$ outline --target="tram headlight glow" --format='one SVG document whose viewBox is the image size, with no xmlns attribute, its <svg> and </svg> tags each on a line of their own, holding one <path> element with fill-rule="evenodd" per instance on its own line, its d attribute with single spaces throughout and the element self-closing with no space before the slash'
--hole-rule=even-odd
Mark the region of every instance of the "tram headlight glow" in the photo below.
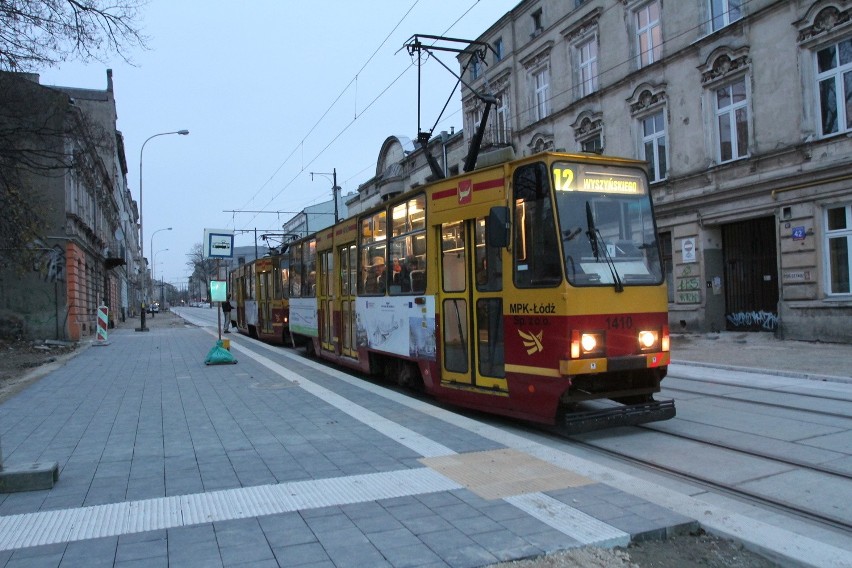
<svg viewBox="0 0 852 568">
<path fill-rule="evenodd" d="M 597 346 L 597 339 L 594 334 L 583 333 L 580 342 L 583 352 L 587 353 L 595 350 Z"/>
<path fill-rule="evenodd" d="M 646 350 L 652 348 L 656 346 L 658 342 L 658 333 L 655 331 L 650 331 L 644 330 L 639 332 L 638 337 L 639 343 L 641 348 Z"/>
<path fill-rule="evenodd" d="M 570 357 L 575 360 L 582 357 L 597 356 L 602 356 L 605 351 L 605 335 L 601 332 L 585 332 L 577 330 L 573 330 L 571 335 L 570 352 Z"/>
</svg>

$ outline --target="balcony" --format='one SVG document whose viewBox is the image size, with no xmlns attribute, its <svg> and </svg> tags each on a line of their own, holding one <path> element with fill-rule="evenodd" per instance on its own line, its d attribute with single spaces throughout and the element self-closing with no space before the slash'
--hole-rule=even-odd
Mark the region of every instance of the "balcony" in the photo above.
<svg viewBox="0 0 852 568">
<path fill-rule="evenodd" d="M 108 270 L 126 264 L 126 251 L 124 246 L 119 244 L 117 240 L 109 240 L 103 250 L 105 268 Z"/>
<path fill-rule="evenodd" d="M 512 131 L 510 128 L 500 127 L 496 125 L 488 125 L 484 133 L 480 151 L 487 151 L 512 146 Z M 468 144 L 471 142 L 468 139 Z"/>
</svg>

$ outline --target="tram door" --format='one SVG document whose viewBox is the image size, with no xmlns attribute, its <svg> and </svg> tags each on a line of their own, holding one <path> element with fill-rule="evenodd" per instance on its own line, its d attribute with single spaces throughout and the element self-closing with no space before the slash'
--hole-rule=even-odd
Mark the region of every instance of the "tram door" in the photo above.
<svg viewBox="0 0 852 568">
<path fill-rule="evenodd" d="M 355 297 L 357 285 L 357 246 L 353 243 L 339 248 L 340 280 L 339 284 L 340 296 L 340 328 L 339 332 L 341 350 L 341 354 L 348 357 L 357 358 L 355 327 Z"/>
<path fill-rule="evenodd" d="M 502 249 L 487 246 L 486 231 L 486 218 L 481 217 L 442 225 L 441 230 L 441 281 L 442 295 L 441 316 L 442 376 L 445 381 L 498 391 L 506 391 L 502 310 Z"/>
<path fill-rule="evenodd" d="M 275 297 L 275 286 L 276 282 L 272 265 L 271 263 L 264 263 L 262 267 L 258 267 L 257 283 L 258 287 L 258 291 L 257 295 L 259 318 L 258 325 L 260 333 L 272 333 L 272 308 L 271 304 Z"/>
<path fill-rule="evenodd" d="M 319 253 L 320 269 L 320 275 L 317 292 L 317 299 L 320 315 L 321 313 L 320 332 L 320 338 L 321 348 L 326 351 L 334 351 L 337 338 L 333 328 L 333 315 L 334 311 L 332 290 L 333 286 L 334 268 L 334 257 L 332 249 Z"/>
</svg>

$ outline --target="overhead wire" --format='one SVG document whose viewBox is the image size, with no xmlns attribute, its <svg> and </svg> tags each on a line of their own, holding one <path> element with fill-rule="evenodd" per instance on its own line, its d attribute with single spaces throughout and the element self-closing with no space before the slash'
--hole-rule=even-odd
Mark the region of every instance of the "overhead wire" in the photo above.
<svg viewBox="0 0 852 568">
<path fill-rule="evenodd" d="M 420 0 L 415 0 L 403 15 L 333 101 L 283 161 L 248 201 L 246 205 L 254 200 L 260 193 L 278 174 L 298 150 L 304 151 L 304 142 L 313 133 L 353 84 L 357 84 L 358 77 L 375 57 L 399 27 L 416 7 Z M 322 155 L 352 126 L 359 116 L 366 112 L 407 72 L 414 66 L 412 62 L 358 113 L 357 108 L 353 118 L 315 155 L 305 164 L 303 155 L 301 170 L 282 187 L 270 200 L 267 205 L 276 199 L 298 179 L 299 175 Z M 713 18 L 712 16 L 692 27 L 663 41 L 661 46 L 707 25 Z M 445 29 L 442 35 L 447 33 L 472 11 L 481 0 L 476 0 Z M 602 77 L 629 63 L 636 56 L 632 56 L 599 72 L 596 77 Z M 558 97 L 578 89 L 578 84 L 552 94 L 546 99 L 549 103 Z M 463 108 L 453 112 L 438 121 L 436 125 L 449 121 L 453 117 L 463 112 Z M 617 2 L 602 10 L 601 15 L 618 6 Z M 755 0 L 743 0 L 739 8 L 741 9 Z M 529 112 L 535 105 L 520 108 L 521 113 Z M 368 164 L 360 173 L 372 167 Z"/>
<path fill-rule="evenodd" d="M 336 141 L 353 125 L 357 118 L 365 113 L 395 84 L 409 71 L 415 66 L 412 62 L 377 95 L 372 99 L 368 105 L 349 122 L 312 158 L 307 163 L 303 162 L 301 168 L 267 203 L 264 208 L 277 198 L 296 181 L 303 171 L 312 164 L 330 148 L 332 144 Z M 344 88 L 331 105 L 303 138 L 297 148 L 302 147 L 307 137 L 311 134 L 326 115 L 353 83 L 370 62 L 420 1 L 416 0 L 409 9 L 370 56 L 354 77 Z M 474 2 L 442 32 L 442 36 L 449 32 L 465 17 L 472 11 L 481 0 L 474 0 Z M 260 192 L 285 164 L 296 150 L 295 148 L 286 161 L 278 167 L 273 175 L 253 196 L 248 203 L 254 200 Z M 366 166 L 363 171 L 372 166 Z M 455 111 L 451 116 L 459 113 Z"/>
<path fill-rule="evenodd" d="M 275 170 L 271 175 L 245 204 L 243 208 L 253 201 L 268 184 L 276 177 L 278 173 L 287 163 L 297 150 L 303 147 L 305 140 L 312 134 L 327 115 L 337 104 L 353 83 L 357 84 L 357 78 L 375 57 L 381 49 L 421 0 L 414 0 L 410 7 L 385 37 L 379 45 L 355 74 L 355 75 L 343 88 L 337 96 L 308 131 L 285 159 Z M 307 167 L 302 159 L 302 171 Z"/>
</svg>

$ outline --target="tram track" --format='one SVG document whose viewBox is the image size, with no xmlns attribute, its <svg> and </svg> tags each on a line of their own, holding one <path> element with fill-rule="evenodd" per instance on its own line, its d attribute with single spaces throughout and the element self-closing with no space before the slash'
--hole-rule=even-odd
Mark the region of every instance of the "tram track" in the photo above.
<svg viewBox="0 0 852 568">
<path fill-rule="evenodd" d="M 770 453 L 747 449 L 733 445 L 729 445 L 709 439 L 677 432 L 667 431 L 661 427 L 656 427 L 652 423 L 636 426 L 641 429 L 651 431 L 680 439 L 697 442 L 725 450 L 735 451 L 741 454 L 762 459 L 765 459 L 806 470 L 833 476 L 848 481 L 852 481 L 852 475 L 840 470 L 802 461 L 778 456 Z"/>
<path fill-rule="evenodd" d="M 719 399 L 730 400 L 752 404 L 810 413 L 835 418 L 849 419 L 852 414 L 852 399 L 840 396 L 830 396 L 791 390 L 787 388 L 775 387 L 771 388 L 727 382 L 688 378 L 676 376 L 672 376 L 668 383 L 664 385 L 664 391 L 670 391 Z M 752 399 L 730 393 L 726 394 L 714 393 L 703 390 L 692 389 L 671 385 L 671 379 L 688 383 L 698 383 L 731 388 L 744 389 L 748 391 L 766 393 L 776 395 L 785 395 L 794 396 L 799 401 L 807 400 L 817 404 L 826 403 L 843 405 L 847 403 L 850 407 L 849 411 L 841 412 L 828 412 L 824 410 L 801 405 L 782 404 Z"/>
<path fill-rule="evenodd" d="M 852 521 L 779 498 L 733 485 L 657 461 L 651 458 L 638 457 L 628 452 L 606 447 L 604 438 L 600 441 L 600 436 L 593 436 L 594 440 L 584 439 L 587 435 L 561 432 L 559 426 L 546 429 L 552 434 L 574 446 L 580 447 L 594 454 L 601 455 L 654 473 L 661 474 L 724 494 L 752 504 L 768 508 L 805 520 L 817 523 L 826 528 L 852 533 Z M 793 468 L 798 471 L 803 471 L 830 476 L 843 481 L 852 481 L 852 475 L 839 470 L 759 451 L 739 447 L 735 444 L 728 444 L 698 436 L 669 431 L 655 424 L 644 424 L 632 427 L 662 436 L 689 441 L 736 453 L 743 456 L 765 460 Z"/>
<path fill-rule="evenodd" d="M 698 475 L 648 459 L 640 458 L 581 439 L 574 435 L 560 435 L 557 430 L 555 434 L 574 445 L 592 453 L 605 456 L 633 466 L 664 475 L 702 487 L 757 505 L 770 508 L 798 518 L 815 522 L 824 527 L 852 533 L 852 522 L 823 512 L 803 507 L 785 500 L 770 497 L 757 492 L 732 486 L 708 477 Z M 837 472 L 824 472 L 817 469 L 813 471 L 837 476 Z M 774 459 L 754 454 L 749 454 L 762 459 Z M 733 451 L 741 451 L 735 448 L 724 448 Z M 849 475 L 839 474 L 847 480 Z M 795 466 L 804 469 L 809 469 L 805 466 Z M 669 435 L 665 431 L 659 434 Z M 648 426 L 638 426 L 644 429 Z"/>
<path fill-rule="evenodd" d="M 669 374 L 667 380 L 673 380 L 711 385 L 745 389 L 762 392 L 777 394 L 788 394 L 816 400 L 826 400 L 852 403 L 852 398 L 836 396 L 829 396 L 792 390 L 790 385 L 770 387 L 756 385 L 742 384 L 738 382 L 729 382 L 714 380 L 699 379 Z"/>
<path fill-rule="evenodd" d="M 821 410 L 786 404 L 775 403 L 750 399 L 737 396 L 708 393 L 700 391 L 674 387 L 667 385 L 665 391 L 669 391 L 682 393 L 738 402 L 760 406 L 803 412 L 833 418 L 849 419 L 852 414 L 844 412 L 828 412 Z M 839 399 L 828 397 L 819 397 L 834 402 L 852 402 L 845 399 Z M 801 396 L 796 393 L 777 391 L 772 391 L 765 389 L 768 392 L 773 392 L 777 394 L 787 394 L 793 396 Z"/>
</svg>

